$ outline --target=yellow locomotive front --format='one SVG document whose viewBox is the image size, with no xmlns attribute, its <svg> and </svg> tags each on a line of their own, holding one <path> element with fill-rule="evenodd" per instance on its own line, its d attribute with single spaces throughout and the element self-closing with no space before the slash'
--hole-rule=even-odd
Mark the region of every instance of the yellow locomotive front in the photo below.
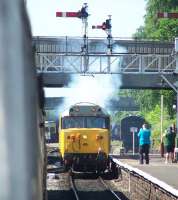
<svg viewBox="0 0 178 200">
<path fill-rule="evenodd" d="M 59 139 L 60 141 L 59 146 L 63 161 L 66 167 L 67 168 L 72 167 L 76 170 L 83 171 L 94 171 L 98 170 L 103 171 L 106 169 L 108 162 L 108 157 L 110 146 L 110 119 L 108 114 L 104 112 L 100 106 L 92 104 L 83 104 L 79 103 L 81 104 L 76 104 L 69 109 L 68 112 L 63 114 L 60 119 Z"/>
</svg>

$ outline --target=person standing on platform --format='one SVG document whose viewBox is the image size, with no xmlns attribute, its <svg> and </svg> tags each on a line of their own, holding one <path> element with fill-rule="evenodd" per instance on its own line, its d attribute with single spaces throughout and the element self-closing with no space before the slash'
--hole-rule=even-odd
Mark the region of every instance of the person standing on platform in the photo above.
<svg viewBox="0 0 178 200">
<path fill-rule="evenodd" d="M 174 161 L 174 156 L 175 140 L 176 134 L 173 129 L 172 127 L 169 127 L 165 132 L 164 136 L 163 134 L 165 146 L 166 152 L 166 158 L 165 163 L 167 164 L 169 161 L 169 157 L 173 163 Z"/>
<path fill-rule="evenodd" d="M 147 124 L 143 124 L 141 129 L 140 130 L 138 134 L 139 140 L 139 146 L 140 160 L 140 164 L 143 164 L 144 162 L 144 156 L 145 154 L 145 158 L 146 164 L 149 164 L 149 154 L 150 142 L 151 144 L 150 140 L 151 134 L 150 128 L 149 130 Z"/>
</svg>

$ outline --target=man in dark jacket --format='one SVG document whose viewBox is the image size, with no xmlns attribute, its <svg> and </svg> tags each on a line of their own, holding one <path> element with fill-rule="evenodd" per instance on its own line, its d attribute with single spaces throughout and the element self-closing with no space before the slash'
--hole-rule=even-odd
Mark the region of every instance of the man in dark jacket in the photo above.
<svg viewBox="0 0 178 200">
<path fill-rule="evenodd" d="M 140 164 L 143 164 L 144 157 L 144 153 L 145 155 L 146 164 L 149 164 L 149 153 L 150 141 L 151 131 L 148 129 L 147 124 L 143 124 L 143 125 L 138 134 L 139 140 L 139 146 L 140 160 Z"/>
</svg>

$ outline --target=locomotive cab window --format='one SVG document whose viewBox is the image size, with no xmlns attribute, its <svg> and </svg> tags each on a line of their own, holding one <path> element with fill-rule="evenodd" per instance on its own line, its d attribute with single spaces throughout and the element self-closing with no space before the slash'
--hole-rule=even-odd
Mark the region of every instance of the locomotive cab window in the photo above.
<svg viewBox="0 0 178 200">
<path fill-rule="evenodd" d="M 82 117 L 65 117 L 63 118 L 62 119 L 62 129 L 75 128 L 84 128 L 84 118 Z"/>
<path fill-rule="evenodd" d="M 108 129 L 109 127 L 109 118 L 107 117 L 96 117 L 92 116 L 78 117 L 79 116 L 72 117 L 74 116 L 70 117 L 66 116 L 68 117 L 63 117 L 62 120 L 62 129 L 75 128 L 99 128 Z"/>
<path fill-rule="evenodd" d="M 107 123 L 106 118 L 102 117 L 86 117 L 86 128 L 105 128 L 103 129 L 108 128 L 107 125 Z"/>
</svg>

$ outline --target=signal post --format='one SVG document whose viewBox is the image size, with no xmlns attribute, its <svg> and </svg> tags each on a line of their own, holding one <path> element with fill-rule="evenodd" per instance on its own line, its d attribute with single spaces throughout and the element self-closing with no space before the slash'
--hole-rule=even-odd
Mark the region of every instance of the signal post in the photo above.
<svg viewBox="0 0 178 200">
<path fill-rule="evenodd" d="M 100 25 L 94 25 L 93 24 L 92 29 L 101 29 L 105 31 L 107 35 L 107 39 L 108 43 L 107 48 L 108 59 L 107 72 L 110 72 L 110 65 L 111 61 L 110 54 L 112 54 L 112 35 L 111 30 L 112 32 L 111 27 L 112 29 L 111 20 L 111 15 L 108 15 L 108 19 Z"/>
<path fill-rule="evenodd" d="M 81 52 L 83 59 L 83 70 L 81 70 L 85 73 L 87 70 L 88 72 L 88 46 L 87 42 L 88 34 L 88 15 L 89 17 L 88 11 L 88 7 L 87 3 L 84 3 L 81 9 L 82 10 L 80 10 L 76 12 L 62 12 L 60 11 L 56 12 L 56 17 L 63 17 L 74 18 L 78 18 L 82 20 L 83 28 L 83 46 L 81 48 Z"/>
</svg>

